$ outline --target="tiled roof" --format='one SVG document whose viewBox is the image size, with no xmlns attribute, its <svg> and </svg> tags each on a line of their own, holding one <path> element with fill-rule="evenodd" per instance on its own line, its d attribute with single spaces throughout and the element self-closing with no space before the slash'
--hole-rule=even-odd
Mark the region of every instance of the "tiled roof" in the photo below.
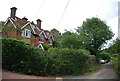
<svg viewBox="0 0 120 81">
<path fill-rule="evenodd" d="M 35 34 L 39 36 L 42 31 L 45 33 L 47 39 L 51 37 L 52 35 L 49 31 L 42 29 L 40 29 L 37 27 L 38 26 L 33 23 L 35 22 L 31 22 L 24 19 L 18 18 L 20 17 L 15 17 L 15 18 L 14 20 L 11 16 L 10 18 L 16 26 L 21 28 L 29 22 L 34 26 L 33 29 L 35 32 Z M 49 34 L 46 34 L 47 31 Z"/>
<path fill-rule="evenodd" d="M 19 17 L 15 17 L 15 19 L 14 19 L 10 17 L 14 24 L 19 26 L 16 27 L 22 27 L 30 21 L 26 21 L 25 19 L 20 19 Z"/>
<path fill-rule="evenodd" d="M 43 30 L 38 30 L 35 26 L 34 30 L 38 36 L 42 31 Z"/>
</svg>

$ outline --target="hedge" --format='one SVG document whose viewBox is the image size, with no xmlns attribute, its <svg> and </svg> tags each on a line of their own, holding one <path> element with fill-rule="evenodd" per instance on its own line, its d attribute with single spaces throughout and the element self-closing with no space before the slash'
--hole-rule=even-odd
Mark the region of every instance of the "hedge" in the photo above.
<svg viewBox="0 0 120 81">
<path fill-rule="evenodd" d="M 101 59 L 110 61 L 110 54 L 106 52 L 102 51 L 104 52 L 102 52 L 97 56 Z"/>
<path fill-rule="evenodd" d="M 118 75 L 119 80 L 120 78 L 120 56 L 115 56 L 117 57 L 112 57 L 113 62 L 113 66 L 115 70 Z"/>
<path fill-rule="evenodd" d="M 5 69 L 11 71 L 27 74 L 36 75 L 46 76 L 57 75 L 66 75 L 77 74 L 81 74 L 90 70 L 88 69 L 91 67 L 89 63 L 93 64 L 94 66 L 94 60 L 93 60 L 95 57 L 84 53 L 89 53 L 81 50 L 70 49 L 64 48 L 49 48 L 49 50 L 44 50 L 44 51 L 38 48 L 34 48 L 33 46 L 27 45 L 22 41 L 14 39 L 7 38 L 3 38 L 2 41 L 2 59 L 3 69 Z"/>
</svg>

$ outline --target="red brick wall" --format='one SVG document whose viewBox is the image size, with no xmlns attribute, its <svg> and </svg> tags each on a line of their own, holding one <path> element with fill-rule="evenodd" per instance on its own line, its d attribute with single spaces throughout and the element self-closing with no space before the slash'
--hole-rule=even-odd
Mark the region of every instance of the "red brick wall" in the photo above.
<svg viewBox="0 0 120 81">
<path fill-rule="evenodd" d="M 39 42 L 39 37 L 34 35 L 32 35 L 30 39 L 30 44 L 33 44 Z"/>
<path fill-rule="evenodd" d="M 3 31 L 2 32 L 2 37 L 15 38 L 16 38 L 16 31 L 14 30 L 10 31 L 5 31 L 7 32 Z"/>
</svg>

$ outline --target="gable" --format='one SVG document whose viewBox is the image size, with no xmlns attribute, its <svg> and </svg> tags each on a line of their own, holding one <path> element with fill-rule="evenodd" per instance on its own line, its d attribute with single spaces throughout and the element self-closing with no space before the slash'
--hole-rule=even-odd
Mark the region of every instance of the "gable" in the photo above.
<svg viewBox="0 0 120 81">
<path fill-rule="evenodd" d="M 44 35 L 45 38 L 47 38 L 46 34 L 45 34 L 43 30 L 39 35 L 39 36 Z"/>
<path fill-rule="evenodd" d="M 5 22 L 4 26 L 11 23 L 15 29 L 16 28 L 17 28 L 13 21 L 12 21 L 10 17 L 8 18 L 7 19 Z"/>
</svg>

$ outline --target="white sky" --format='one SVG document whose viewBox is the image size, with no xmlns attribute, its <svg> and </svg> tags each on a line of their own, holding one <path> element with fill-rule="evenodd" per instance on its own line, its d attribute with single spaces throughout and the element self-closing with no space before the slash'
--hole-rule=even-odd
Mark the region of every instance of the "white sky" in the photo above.
<svg viewBox="0 0 120 81">
<path fill-rule="evenodd" d="M 117 37 L 118 27 L 118 1 L 120 0 L 70 0 L 69 4 L 65 13 L 60 23 L 59 22 L 65 8 L 67 4 L 68 0 L 0 0 L 0 21 L 5 21 L 10 15 L 10 8 L 13 7 L 17 7 L 17 11 L 16 16 L 21 17 L 19 18 L 27 17 L 29 21 L 34 21 L 36 24 L 36 19 L 41 19 L 42 21 L 42 28 L 48 30 L 52 30 L 50 29 L 54 28 L 58 29 L 60 32 L 64 32 L 65 29 L 69 30 L 73 30 L 74 32 L 74 28 L 78 28 L 77 27 L 82 25 L 82 23 L 86 18 L 97 17 L 101 19 L 102 20 L 106 21 L 108 26 L 110 26 L 113 31 L 116 35 L 115 34 L 115 38 Z"/>
</svg>

